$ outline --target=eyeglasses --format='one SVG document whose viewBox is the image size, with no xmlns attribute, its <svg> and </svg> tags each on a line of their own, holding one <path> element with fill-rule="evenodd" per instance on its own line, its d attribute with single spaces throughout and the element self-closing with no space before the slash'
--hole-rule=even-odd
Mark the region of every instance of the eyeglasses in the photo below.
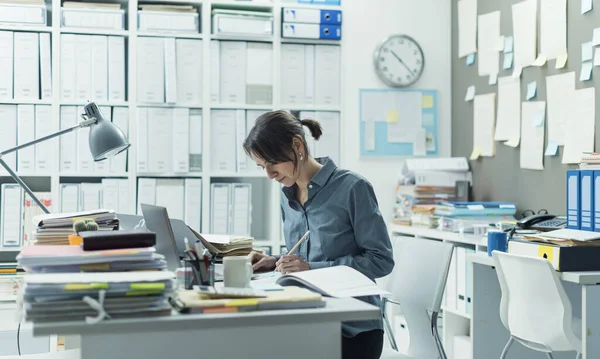
<svg viewBox="0 0 600 359">
<path fill-rule="evenodd" d="M 521 217 L 523 218 L 535 215 L 536 214 L 534 210 L 528 209 L 526 210 L 525 210 L 521 213 Z M 536 213 L 539 214 L 548 214 L 548 211 L 545 209 L 541 209 Z"/>
</svg>

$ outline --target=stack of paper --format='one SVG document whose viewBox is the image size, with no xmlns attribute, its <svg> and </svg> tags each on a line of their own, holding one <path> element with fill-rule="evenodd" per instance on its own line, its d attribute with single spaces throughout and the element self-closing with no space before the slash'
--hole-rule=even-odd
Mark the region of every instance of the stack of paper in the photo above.
<svg viewBox="0 0 600 359">
<path fill-rule="evenodd" d="M 166 316 L 171 314 L 171 308 L 168 302 L 168 298 L 175 286 L 173 273 L 165 272 L 71 273 L 50 275 L 38 274 L 27 275 L 24 279 L 23 293 L 25 316 L 26 320 L 36 322 L 85 320 L 89 323 L 94 323 L 106 319 L 112 319 L 134 317 L 143 317 Z"/>
<path fill-rule="evenodd" d="M 33 218 L 33 224 L 36 229 L 33 235 L 32 243 L 37 244 L 42 244 L 61 245 L 68 244 L 68 236 L 76 233 L 73 228 L 73 223 L 79 219 L 86 218 L 93 219 L 98 225 L 100 230 L 116 230 L 119 226 L 119 222 L 114 211 L 101 209 L 97 210 L 69 213 L 47 214 L 40 215 Z"/>
<path fill-rule="evenodd" d="M 249 254 L 252 250 L 254 238 L 247 236 L 219 235 L 211 234 L 200 234 L 193 230 L 192 230 L 197 237 L 208 250 L 211 254 L 216 254 L 218 258 L 229 256 L 244 256 Z"/>
</svg>

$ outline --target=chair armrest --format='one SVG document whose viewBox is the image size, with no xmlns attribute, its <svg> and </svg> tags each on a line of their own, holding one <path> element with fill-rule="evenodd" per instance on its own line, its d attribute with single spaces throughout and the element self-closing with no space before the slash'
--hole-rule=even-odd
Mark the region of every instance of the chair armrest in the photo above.
<svg viewBox="0 0 600 359">
<path fill-rule="evenodd" d="M 388 318 L 386 314 L 386 306 L 388 302 L 396 305 L 400 305 L 399 302 L 391 298 L 384 296 L 382 296 L 381 300 L 380 309 L 383 321 L 384 328 L 393 350 L 398 351 L 397 345 L 394 337 L 392 328 Z"/>
</svg>

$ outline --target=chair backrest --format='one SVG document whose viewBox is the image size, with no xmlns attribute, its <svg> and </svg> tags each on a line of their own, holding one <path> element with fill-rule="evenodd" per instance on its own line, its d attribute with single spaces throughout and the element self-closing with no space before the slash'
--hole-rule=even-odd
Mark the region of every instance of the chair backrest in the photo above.
<svg viewBox="0 0 600 359">
<path fill-rule="evenodd" d="M 394 256 L 395 266 L 387 281 L 386 288 L 399 303 L 406 320 L 410 338 L 407 354 L 413 357 L 422 358 L 438 358 L 439 354 L 432 334 L 430 317 L 428 312 L 439 312 L 454 247 L 450 244 L 431 240 L 400 237 L 395 241 L 394 250 Z"/>
<path fill-rule="evenodd" d="M 554 351 L 565 351 L 576 350 L 581 353 L 581 341 L 572 330 L 572 309 L 570 301 L 556 272 L 549 261 L 543 258 L 518 255 L 494 251 L 493 256 L 502 292 L 500 315 L 503 323 L 512 336 L 523 341 L 530 342 L 529 346 L 535 349 L 543 348 Z"/>
</svg>

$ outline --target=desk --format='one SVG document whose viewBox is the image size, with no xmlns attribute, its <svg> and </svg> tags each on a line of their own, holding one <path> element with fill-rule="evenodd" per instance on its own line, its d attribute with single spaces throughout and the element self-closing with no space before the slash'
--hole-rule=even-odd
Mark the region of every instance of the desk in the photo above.
<svg viewBox="0 0 600 359">
<path fill-rule="evenodd" d="M 46 323 L 34 323 L 33 327 L 34 335 L 44 335 L 53 334 L 81 336 L 81 359 L 128 358 L 179 358 L 194 357 L 228 359 L 251 358 L 261 359 L 282 356 L 291 359 L 322 358 L 341 358 L 341 322 L 353 320 L 370 320 L 379 318 L 380 314 L 379 308 L 352 298 L 325 298 L 327 305 L 322 308 L 291 310 L 262 311 L 242 313 L 218 314 L 181 314 L 175 313 L 170 317 L 126 319 L 105 321 L 95 325 L 88 325 L 82 322 Z"/>
<path fill-rule="evenodd" d="M 473 300 L 471 334 L 473 349 L 473 358 L 499 358 L 503 348 L 510 336 L 500 319 L 499 310 L 501 291 L 494 265 L 492 258 L 482 253 L 478 253 L 467 256 L 467 260 L 473 265 Z M 595 359 L 600 358 L 600 272 L 558 272 L 572 305 L 574 314 L 582 319 L 582 333 L 583 359 Z M 544 359 L 546 355 L 526 349 L 518 345 L 513 345 L 509 353 L 509 359 Z M 567 358 L 571 359 L 575 358 L 575 352 L 554 354 L 555 359 Z"/>
</svg>

